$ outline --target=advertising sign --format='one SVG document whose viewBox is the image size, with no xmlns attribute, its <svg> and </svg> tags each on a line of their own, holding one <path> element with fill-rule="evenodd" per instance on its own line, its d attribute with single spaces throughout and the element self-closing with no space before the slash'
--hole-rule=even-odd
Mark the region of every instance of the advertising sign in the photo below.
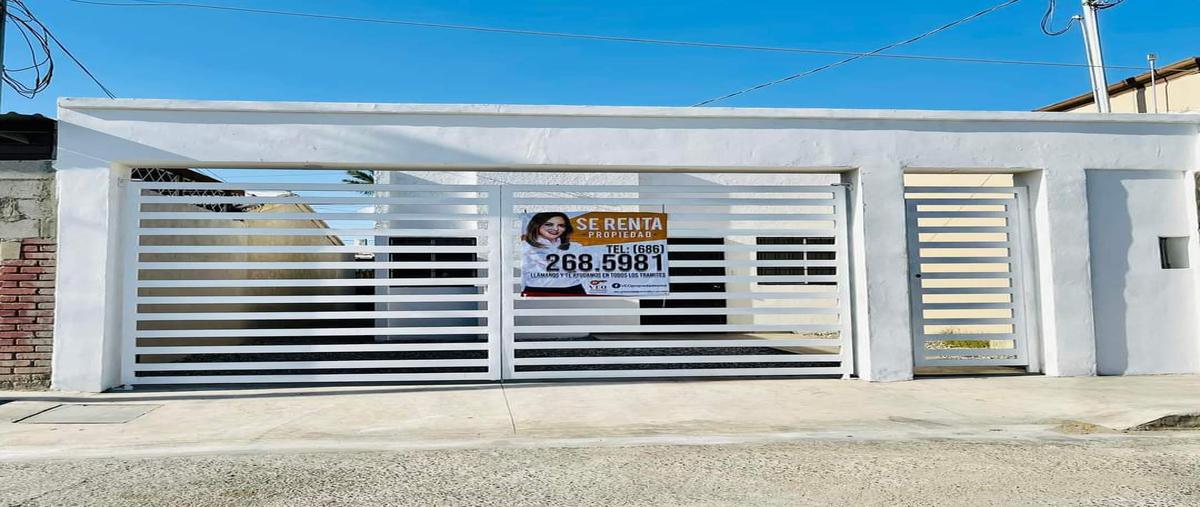
<svg viewBox="0 0 1200 507">
<path fill-rule="evenodd" d="M 520 240 L 522 251 L 522 296 L 645 296 L 665 295 L 669 293 L 667 256 L 667 213 L 593 211 L 568 213 L 548 212 L 522 214 L 522 234 Z"/>
</svg>

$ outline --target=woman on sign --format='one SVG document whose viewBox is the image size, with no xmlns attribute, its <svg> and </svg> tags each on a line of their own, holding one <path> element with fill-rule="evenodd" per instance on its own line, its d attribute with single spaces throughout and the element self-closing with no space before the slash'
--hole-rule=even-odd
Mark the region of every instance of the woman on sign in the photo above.
<svg viewBox="0 0 1200 507">
<path fill-rule="evenodd" d="M 571 240 L 574 229 L 568 216 L 560 212 L 544 212 L 534 214 L 527 223 L 522 238 L 523 243 L 522 276 L 524 284 L 522 292 L 522 296 L 581 296 L 587 294 L 575 272 L 563 270 L 563 256 L 569 254 L 574 256 L 579 249 Z"/>
</svg>

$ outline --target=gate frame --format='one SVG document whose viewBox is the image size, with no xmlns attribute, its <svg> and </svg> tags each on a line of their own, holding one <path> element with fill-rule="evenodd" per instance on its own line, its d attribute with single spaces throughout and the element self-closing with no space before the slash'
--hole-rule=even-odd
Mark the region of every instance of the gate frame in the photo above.
<svg viewBox="0 0 1200 507">
<path fill-rule="evenodd" d="M 844 380 L 858 375 L 858 364 L 855 346 L 854 282 L 855 274 L 850 267 L 851 246 L 849 242 L 849 192 L 846 183 L 827 185 L 777 185 L 782 188 L 793 187 L 809 187 L 830 192 L 834 201 L 833 210 L 836 274 L 840 277 L 836 308 L 840 319 L 838 323 L 840 347 L 839 351 L 840 375 Z M 500 381 L 562 381 L 570 378 L 544 378 L 518 377 L 515 370 L 516 330 L 514 316 L 507 312 L 515 306 L 516 294 L 512 289 L 521 280 L 513 274 L 518 264 L 503 266 L 515 258 L 516 232 L 511 226 L 518 216 L 509 200 L 514 191 L 546 191 L 554 186 L 519 184 L 497 185 L 501 225 L 495 228 L 500 238 L 499 242 L 501 259 L 502 283 L 494 285 L 502 290 L 500 314 Z M 745 375 L 685 374 L 691 369 L 679 369 L 680 375 L 608 375 L 580 376 L 578 380 L 593 379 L 616 380 L 638 378 L 658 379 L 687 377 L 700 378 L 719 376 L 760 377 L 764 374 L 755 374 L 753 368 L 746 368 Z M 713 185 L 713 188 L 751 186 L 776 186 L 772 185 Z M 670 185 L 637 185 L 652 190 L 659 187 L 673 187 Z M 821 375 L 825 373 L 815 372 L 808 375 Z M 632 171 L 639 174 L 649 171 Z M 803 373 L 788 376 L 805 376 Z M 498 216 L 492 213 L 493 221 Z"/>
<path fill-rule="evenodd" d="M 1015 223 L 1011 224 L 1016 238 L 1012 241 L 1018 249 L 1014 265 L 1010 266 L 1013 283 L 1014 304 L 1013 323 L 1014 333 L 1023 332 L 1025 348 L 1025 368 L 1027 373 L 1043 373 L 1043 346 L 1038 324 L 1041 320 L 1040 309 L 1040 291 L 1037 284 L 1037 270 L 1033 227 L 1031 217 L 1028 186 L 1017 184 L 1011 187 L 978 187 L 979 193 L 985 193 L 989 190 L 997 190 L 993 193 L 1013 193 L 1013 213 Z M 909 317 L 910 341 L 913 347 L 912 358 L 913 369 L 920 367 L 917 356 L 922 349 L 918 340 L 924 333 L 920 328 L 923 317 L 917 317 L 921 310 L 916 303 L 921 296 L 920 280 L 917 276 L 920 271 L 918 232 L 909 231 L 908 226 L 917 229 L 916 217 L 909 217 L 910 203 L 904 198 L 906 228 L 905 234 L 908 265 Z M 910 193 L 910 189 L 918 189 L 923 187 L 904 187 L 903 193 Z M 1019 306 L 1015 300 L 1019 293 L 1021 300 Z M 957 365 L 940 365 L 952 368 Z M 960 365 L 966 367 L 980 365 Z M 931 186 L 930 188 L 946 188 Z"/>
</svg>

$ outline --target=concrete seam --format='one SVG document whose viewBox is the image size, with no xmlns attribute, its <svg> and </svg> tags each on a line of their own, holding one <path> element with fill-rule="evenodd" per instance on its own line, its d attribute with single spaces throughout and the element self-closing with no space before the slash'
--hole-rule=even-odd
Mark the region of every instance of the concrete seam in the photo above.
<svg viewBox="0 0 1200 507">
<path fill-rule="evenodd" d="M 516 435 L 518 434 L 517 428 L 515 422 L 515 418 L 513 414 L 509 400 L 505 388 L 504 383 L 501 379 L 500 384 L 500 388 L 505 405 L 508 413 L 513 434 Z"/>
<path fill-rule="evenodd" d="M 12 421 L 13 425 L 14 424 L 20 423 L 28 419 L 49 411 L 59 407 L 63 406 L 63 404 L 57 404 L 37 412 L 18 419 Z"/>
</svg>

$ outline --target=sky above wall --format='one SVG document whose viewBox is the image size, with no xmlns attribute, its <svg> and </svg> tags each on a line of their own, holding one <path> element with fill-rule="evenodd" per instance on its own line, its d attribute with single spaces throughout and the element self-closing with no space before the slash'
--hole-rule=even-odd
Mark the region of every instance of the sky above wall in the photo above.
<svg viewBox="0 0 1200 507">
<path fill-rule="evenodd" d="M 58 0 L 26 0 L 30 7 L 118 97 L 371 102 L 650 105 L 684 106 L 841 59 L 837 56 L 755 52 L 724 49 L 655 46 L 618 42 L 574 40 L 316 20 L 231 12 L 153 7 L 103 7 Z M 1000 0 L 815 2 L 811 1 L 502 1 L 420 0 L 416 1 L 196 0 L 201 3 L 341 15 L 553 31 L 857 51 L 871 51 L 996 4 Z M 1088 91 L 1087 69 L 868 58 L 838 68 L 721 102 L 721 106 L 773 107 L 1028 110 Z M 1038 26 L 1046 1 L 1027 0 L 891 53 L 1085 63 L 1079 28 L 1058 37 L 1044 36 Z M 1195 0 L 1130 0 L 1100 13 L 1106 64 L 1145 67 L 1145 53 L 1158 52 L 1161 66 L 1200 53 L 1195 37 L 1200 31 L 1200 11 Z M 101 97 L 99 89 L 64 56 L 58 55 L 53 87 L 31 101 L 5 89 L 2 110 L 54 115 L 56 97 Z M 7 66 L 26 65 L 25 42 L 10 29 L 6 44 Z M 1056 27 L 1080 9 L 1076 0 L 1061 0 Z M 1110 83 L 1140 71 L 1109 70 Z"/>
</svg>

